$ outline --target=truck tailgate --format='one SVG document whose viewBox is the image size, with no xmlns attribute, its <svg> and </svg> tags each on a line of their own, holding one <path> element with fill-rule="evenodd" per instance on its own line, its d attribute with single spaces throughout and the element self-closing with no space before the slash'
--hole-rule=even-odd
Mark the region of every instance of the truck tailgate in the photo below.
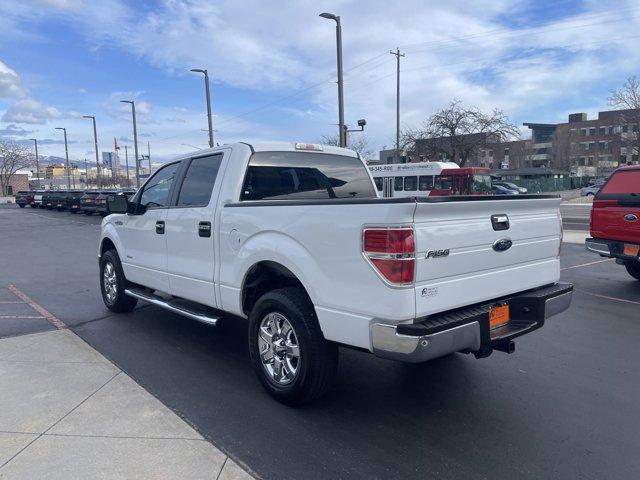
<svg viewBox="0 0 640 480">
<path fill-rule="evenodd" d="M 416 318 L 438 312 L 489 300 L 548 284 L 558 282 L 560 273 L 558 256 L 561 233 L 559 209 L 560 199 L 555 197 L 529 198 L 523 196 L 518 198 L 500 199 L 492 198 L 453 199 L 434 203 L 427 200 L 418 202 L 414 217 L 416 236 Z M 508 228 L 492 221 L 492 215 L 498 221 L 508 217 Z"/>
</svg>

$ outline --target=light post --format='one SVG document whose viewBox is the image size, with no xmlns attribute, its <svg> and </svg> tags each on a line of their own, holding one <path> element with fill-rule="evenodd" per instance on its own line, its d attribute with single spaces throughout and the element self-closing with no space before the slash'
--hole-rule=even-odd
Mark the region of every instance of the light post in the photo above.
<svg viewBox="0 0 640 480">
<path fill-rule="evenodd" d="M 68 150 L 67 133 L 66 128 L 62 127 L 55 127 L 56 130 L 62 130 L 64 134 L 65 154 L 66 162 L 67 184 L 67 189 L 71 191 L 71 182 L 70 178 L 69 161 Z"/>
<path fill-rule="evenodd" d="M 202 73 L 204 76 L 207 110 L 208 123 L 209 143 L 209 147 L 213 149 L 214 145 L 213 127 L 212 118 L 211 104 L 210 93 L 210 85 L 209 80 L 208 73 L 207 69 L 194 69 L 189 70 L 192 72 L 197 73 Z"/>
<path fill-rule="evenodd" d="M 139 167 L 138 143 L 137 136 L 137 129 L 135 107 L 135 101 L 121 100 L 121 103 L 126 103 L 131 105 L 132 109 L 133 128 L 134 140 L 134 152 L 135 156 L 136 176 L 136 186 L 138 190 L 140 188 Z"/>
<path fill-rule="evenodd" d="M 367 123 L 365 119 L 361 119 L 357 121 L 357 123 L 359 128 L 357 129 L 348 129 L 348 126 L 345 125 L 345 144 L 347 141 L 347 134 L 353 132 L 359 132 L 364 131 L 364 128 L 366 124 Z"/>
<path fill-rule="evenodd" d="M 347 135 L 347 129 L 344 123 L 344 106 L 343 83 L 343 71 L 342 48 L 342 37 L 340 17 L 330 13 L 321 13 L 320 17 L 327 19 L 334 20 L 336 23 L 337 58 L 338 92 L 339 127 L 339 147 L 347 147 L 346 137 Z"/>
<path fill-rule="evenodd" d="M 41 187 L 41 183 L 39 173 L 39 161 L 38 150 L 37 139 L 33 138 L 35 139 L 29 139 L 34 142 L 35 148 L 36 171 L 36 176 L 38 180 L 38 189 L 42 188 Z"/>
<path fill-rule="evenodd" d="M 128 147 L 129 146 L 125 145 L 125 155 L 126 171 L 127 183 L 127 187 L 131 187 L 129 173 L 128 154 Z"/>
<path fill-rule="evenodd" d="M 97 133 L 95 116 L 85 115 L 84 114 L 83 118 L 91 119 L 93 124 L 94 142 L 95 153 L 96 165 L 97 170 L 96 171 L 97 178 L 96 179 L 96 184 L 98 191 L 100 188 L 100 177 L 99 156 L 98 152 Z"/>
</svg>

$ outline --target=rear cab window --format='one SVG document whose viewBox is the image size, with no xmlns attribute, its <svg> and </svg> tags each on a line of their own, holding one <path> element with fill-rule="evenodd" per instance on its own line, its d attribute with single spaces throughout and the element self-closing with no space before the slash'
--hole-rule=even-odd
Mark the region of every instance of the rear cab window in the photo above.
<svg viewBox="0 0 640 480">
<path fill-rule="evenodd" d="M 376 198 L 377 196 L 366 167 L 358 158 L 346 156 L 321 153 L 279 152 L 256 152 L 250 158 L 240 198 L 241 201 L 262 200 L 310 200 L 348 198 Z"/>
<path fill-rule="evenodd" d="M 631 170 L 620 170 L 614 173 L 607 183 L 602 188 L 599 192 L 599 196 L 609 194 L 618 194 L 635 196 L 636 194 L 640 198 L 640 169 L 633 169 Z"/>
</svg>

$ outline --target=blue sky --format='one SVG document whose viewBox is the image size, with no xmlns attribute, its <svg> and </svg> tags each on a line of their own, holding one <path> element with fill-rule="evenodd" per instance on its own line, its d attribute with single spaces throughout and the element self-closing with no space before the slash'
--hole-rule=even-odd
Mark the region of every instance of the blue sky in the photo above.
<svg viewBox="0 0 640 480">
<path fill-rule="evenodd" d="M 113 138 L 131 145 L 130 113 L 118 100 L 135 98 L 139 114 L 140 143 L 150 142 L 153 157 L 160 160 L 207 145 L 206 122 L 202 77 L 189 73 L 192 66 L 210 69 L 217 140 L 222 143 L 253 139 L 316 141 L 336 131 L 335 40 L 334 23 L 317 17 L 323 10 L 341 14 L 344 31 L 346 120 L 353 125 L 360 118 L 367 118 L 366 137 L 373 151 L 393 144 L 395 123 L 395 59 L 387 52 L 397 46 L 407 55 L 402 60 L 402 126 L 414 128 L 455 97 L 483 109 L 502 108 L 514 122 L 563 122 L 569 112 L 584 111 L 591 115 L 607 107 L 607 94 L 631 75 L 640 74 L 640 6 L 636 0 L 608 1 L 555 0 L 551 1 L 488 0 L 398 1 L 391 5 L 384 1 L 281 2 L 232 0 L 166 0 L 150 1 L 104 0 L 0 0 L 0 136 L 18 140 L 35 137 L 40 140 L 42 155 L 64 155 L 57 126 L 67 127 L 72 159 L 93 158 L 91 122 L 80 117 L 89 113 L 98 119 L 100 151 L 112 148 Z"/>
</svg>

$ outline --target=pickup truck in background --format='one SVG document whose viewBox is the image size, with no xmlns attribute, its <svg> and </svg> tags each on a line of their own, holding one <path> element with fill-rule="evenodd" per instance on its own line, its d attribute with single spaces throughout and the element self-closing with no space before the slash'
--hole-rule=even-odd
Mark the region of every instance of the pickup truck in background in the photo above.
<svg viewBox="0 0 640 480">
<path fill-rule="evenodd" d="M 100 286 L 105 306 L 115 312 L 131 312 L 139 299 L 211 325 L 224 316 L 229 319 L 248 318 L 250 359 L 262 384 L 274 398 L 291 406 L 312 400 L 327 391 L 337 370 L 339 345 L 357 348 L 385 358 L 407 362 L 422 362 L 456 352 L 474 353 L 477 358 L 489 356 L 494 350 L 512 353 L 515 338 L 542 327 L 546 319 L 569 308 L 573 286 L 560 283 L 561 222 L 558 197 L 533 195 L 402 198 L 378 198 L 372 178 L 363 161 L 351 150 L 312 144 L 272 143 L 236 143 L 183 156 L 162 166 L 129 200 L 124 194 L 109 196 L 109 215 L 103 220 L 99 248 Z"/>
<path fill-rule="evenodd" d="M 618 168 L 595 195 L 591 213 L 590 230 L 591 238 L 586 239 L 586 248 L 605 257 L 615 258 L 617 263 L 624 265 L 627 271 L 633 278 L 640 280 L 640 166 Z"/>
</svg>

